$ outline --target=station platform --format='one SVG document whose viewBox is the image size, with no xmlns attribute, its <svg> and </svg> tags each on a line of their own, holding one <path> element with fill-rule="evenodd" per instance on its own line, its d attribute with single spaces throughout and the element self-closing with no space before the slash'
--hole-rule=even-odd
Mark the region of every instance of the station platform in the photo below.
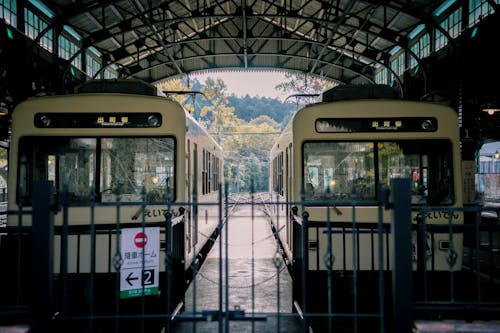
<svg viewBox="0 0 500 333">
<path fill-rule="evenodd" d="M 172 327 L 172 332 L 178 333 L 207 332 L 223 332 L 227 331 L 240 333 L 251 332 L 275 333 L 280 332 L 296 333 L 304 332 L 303 323 L 296 313 L 292 313 L 292 281 L 281 256 L 270 226 L 264 213 L 255 206 L 253 214 L 250 205 L 240 205 L 231 215 L 227 228 L 227 239 L 225 228 L 210 251 L 195 279 L 188 289 L 185 300 L 185 311 L 179 315 Z"/>
</svg>

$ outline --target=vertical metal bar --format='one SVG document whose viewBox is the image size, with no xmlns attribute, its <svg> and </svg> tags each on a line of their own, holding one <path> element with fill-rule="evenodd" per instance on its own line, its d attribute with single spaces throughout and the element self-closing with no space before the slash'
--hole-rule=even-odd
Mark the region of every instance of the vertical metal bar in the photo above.
<svg viewBox="0 0 500 333">
<path fill-rule="evenodd" d="M 276 224 L 277 228 L 275 236 L 276 238 L 276 253 L 274 258 L 275 264 L 277 271 L 277 301 L 277 332 L 281 332 L 281 324 L 280 305 L 281 307 L 280 298 L 281 297 L 280 290 L 280 274 L 282 262 L 282 259 L 280 255 L 280 246 L 281 242 L 279 232 L 280 234 L 280 222 L 279 218 L 280 214 L 277 210 L 276 219 Z M 276 200 L 278 208 L 280 203 L 278 194 L 276 196 Z M 286 207 L 288 207 L 288 202 L 285 202 Z M 270 198 L 272 201 L 272 196 Z M 285 223 L 286 225 L 286 220 Z"/>
<path fill-rule="evenodd" d="M 52 309 L 53 275 L 53 238 L 54 234 L 53 227 L 53 217 L 50 211 L 50 201 L 52 197 L 51 192 L 52 186 L 50 181 L 34 181 L 33 185 L 32 204 L 33 217 L 32 220 L 32 272 L 31 276 L 32 296 L 32 320 L 30 332 L 41 333 L 49 330 L 49 323 Z"/>
<path fill-rule="evenodd" d="M 327 317 L 328 324 L 328 331 L 332 332 L 332 324 L 333 305 L 332 290 L 333 286 L 332 275 L 333 262 L 332 239 L 332 230 L 331 211 L 329 206 L 327 206 L 327 251 L 326 256 L 327 280 L 327 286 L 328 318 Z M 327 198 L 331 197 L 329 194 L 329 189 L 327 189 Z"/>
<path fill-rule="evenodd" d="M 358 230 L 356 224 L 356 209 L 354 200 L 353 199 L 352 210 L 352 245 L 353 267 L 353 287 L 354 291 L 353 296 L 353 301 L 354 323 L 354 332 L 358 332 L 358 274 L 359 261 L 358 240 Z"/>
<path fill-rule="evenodd" d="M 90 220 L 90 260 L 89 293 L 90 297 L 89 314 L 89 333 L 93 333 L 94 321 L 94 286 L 95 280 L 96 258 L 96 242 L 95 219 L 95 192 L 93 189 L 90 194 L 91 196 L 90 209 L 91 213 Z"/>
<path fill-rule="evenodd" d="M 410 179 L 402 178 L 398 179 L 391 179 L 391 185 L 394 201 L 394 217 L 392 223 L 392 238 L 394 254 L 392 258 L 392 274 L 394 329 L 395 332 L 411 332 L 413 327 L 412 283 L 411 250 L 411 214 Z"/>
<path fill-rule="evenodd" d="M 307 211 L 305 211 L 305 193 L 304 184 L 302 184 L 300 196 L 302 201 L 300 202 L 302 214 L 302 221 L 300 227 L 300 248 L 295 246 L 295 235 L 294 236 L 294 254 L 300 250 L 301 269 L 300 272 L 301 273 L 300 280 L 301 286 L 300 286 L 302 305 L 302 313 L 303 323 L 302 327 L 303 333 L 309 333 L 309 317 L 307 305 L 307 284 L 306 282 L 309 268 L 308 263 L 308 219 L 309 215 Z M 295 210 L 293 214 L 297 214 L 297 210 Z M 294 279 L 296 278 L 294 275 Z"/>
<path fill-rule="evenodd" d="M 416 218 L 417 224 L 417 241 L 416 239 L 417 248 L 416 252 L 417 258 L 417 267 L 418 279 L 422 284 L 422 290 L 423 300 L 427 301 L 428 299 L 427 268 L 426 239 L 427 228 L 425 218 L 426 214 L 423 212 L 418 214 Z"/>
<path fill-rule="evenodd" d="M 254 230 L 254 225 L 255 221 L 254 216 L 254 180 L 252 177 L 251 184 L 251 241 L 251 251 L 252 255 L 251 262 L 251 284 L 252 314 L 253 318 L 255 314 L 255 248 L 254 237 L 255 239 Z M 252 320 L 252 333 L 256 332 L 255 331 L 255 320 Z"/>
<path fill-rule="evenodd" d="M 116 243 L 115 254 L 113 258 L 113 265 L 115 269 L 115 279 L 116 283 L 115 292 L 116 297 L 115 302 L 115 319 L 114 323 L 115 327 L 115 333 L 120 332 L 119 322 L 120 310 L 120 275 L 122 260 L 120 249 L 120 216 L 121 194 L 121 188 L 118 188 L 116 194 L 116 235 L 115 233 Z"/>
<path fill-rule="evenodd" d="M 68 297 L 67 293 L 68 287 L 68 220 L 68 204 L 67 200 L 68 196 L 67 185 L 64 185 L 61 197 L 62 211 L 63 209 L 62 220 L 63 220 L 62 225 L 60 257 L 61 262 L 60 262 L 61 286 L 61 293 L 60 297 L 61 301 L 61 307 L 62 327 L 60 327 L 61 331 L 65 331 L 64 325 L 66 321 Z"/>
<path fill-rule="evenodd" d="M 196 252 L 196 246 L 195 239 L 197 242 L 198 222 L 198 216 L 199 212 L 198 211 L 199 207 L 198 202 L 198 195 L 197 182 L 195 182 L 193 187 L 192 198 L 193 207 L 192 211 L 194 212 L 194 219 L 192 224 L 190 233 L 191 237 L 191 249 L 193 252 L 193 256 Z M 196 275 L 197 271 L 196 262 L 196 255 L 191 265 L 192 269 L 192 274 L 191 279 L 193 294 L 192 293 L 193 311 L 194 315 L 196 313 L 197 303 L 196 304 L 197 292 L 197 286 Z M 192 332 L 195 333 L 197 332 L 197 322 L 193 319 L 192 326 Z"/>
<path fill-rule="evenodd" d="M 172 305 L 172 287 L 173 271 L 172 267 L 173 263 L 172 234 L 172 213 L 169 205 L 165 215 L 165 259 L 166 281 L 166 312 L 167 314 L 165 324 L 165 333 L 171 333 L 171 318 L 168 314 L 170 313 Z"/>
<path fill-rule="evenodd" d="M 474 241 L 474 251 L 472 251 L 472 246 L 471 249 L 470 260 L 473 261 L 475 257 L 475 269 L 477 273 L 475 274 L 476 280 L 476 294 L 477 298 L 476 301 L 479 302 L 481 301 L 481 273 L 480 250 L 480 233 L 481 215 L 482 209 L 480 209 L 475 218 L 474 231 L 475 238 Z M 471 268 L 473 264 L 471 261 Z M 475 251 L 475 256 L 474 254 Z"/>
<path fill-rule="evenodd" d="M 495 247 L 493 232 L 494 234 L 494 228 L 493 230 L 494 225 L 490 224 L 487 227 L 489 247 L 488 263 L 487 268 L 488 266 L 488 277 L 489 275 L 488 282 L 491 286 L 494 280 L 494 279 L 496 267 L 494 258 L 495 258 L 494 254 L 495 250 L 494 245 Z"/>
<path fill-rule="evenodd" d="M 229 331 L 229 264 L 228 241 L 229 228 L 228 211 L 228 186 L 225 182 L 225 194 L 224 192 L 225 200 L 225 233 L 224 237 L 225 247 L 225 332 L 228 333 Z M 221 231 L 219 235 L 222 235 L 222 230 Z M 222 236 L 221 237 L 220 241 L 222 241 Z"/>
<path fill-rule="evenodd" d="M 447 260 L 449 266 L 450 278 L 450 301 L 454 303 L 455 299 L 454 291 L 455 279 L 454 271 L 453 269 L 456 263 L 457 258 L 457 254 L 454 248 L 453 235 L 454 237 L 453 222 L 453 210 L 449 208 L 448 213 L 448 236 L 449 242 Z"/>
<path fill-rule="evenodd" d="M 308 326 L 309 326 L 309 318 L 307 303 L 307 287 L 308 263 L 308 223 L 309 213 L 303 210 L 302 217 L 301 239 L 302 271 L 302 308 L 304 320 L 303 331 L 305 333 L 309 332 Z"/>
<path fill-rule="evenodd" d="M 141 268 L 141 275 L 139 278 L 141 282 L 141 308 L 140 329 L 140 333 L 144 333 L 145 327 L 145 322 L 144 318 L 145 314 L 145 304 L 146 300 L 145 295 L 145 285 L 143 282 L 144 277 L 143 276 L 145 269 L 145 244 L 143 243 L 141 247 L 141 261 L 142 259 Z M 143 186 L 141 196 L 141 212 L 143 212 L 141 215 L 141 231 L 144 236 L 146 233 L 146 221 L 144 212 L 146 208 L 146 188 L 147 187 Z M 168 193 L 168 189 L 166 192 Z"/>
<path fill-rule="evenodd" d="M 383 232 L 383 207 L 381 202 L 378 207 L 378 263 L 379 291 L 379 314 L 380 318 L 379 325 L 380 333 L 385 332 L 385 314 L 384 310 L 385 306 L 385 291 L 384 260 L 384 253 L 383 245 L 384 247 Z M 387 252 L 389 252 L 389 248 L 387 246 Z M 386 265 L 389 265 L 388 261 Z"/>
<path fill-rule="evenodd" d="M 21 263 L 23 258 L 22 245 L 22 233 L 21 229 L 23 225 L 23 205 L 24 201 L 21 195 L 17 201 L 18 207 L 17 214 L 17 218 L 18 222 L 16 235 L 15 240 L 16 238 L 16 253 L 15 251 L 16 256 L 15 260 L 16 274 L 15 282 L 16 290 L 15 296 L 16 298 L 16 305 L 21 305 L 21 299 L 22 281 L 21 277 L 22 277 Z"/>
<path fill-rule="evenodd" d="M 223 319 L 224 319 L 222 315 L 223 311 L 223 254 L 222 247 L 223 245 L 221 239 L 219 242 L 219 314 L 218 318 L 219 320 L 218 329 L 219 333 L 223 333 Z M 218 198 L 218 212 L 219 222 L 218 224 L 219 236 L 222 231 L 223 226 L 222 219 L 222 194 L 219 189 Z M 220 183 L 218 188 L 221 188 Z"/>
</svg>

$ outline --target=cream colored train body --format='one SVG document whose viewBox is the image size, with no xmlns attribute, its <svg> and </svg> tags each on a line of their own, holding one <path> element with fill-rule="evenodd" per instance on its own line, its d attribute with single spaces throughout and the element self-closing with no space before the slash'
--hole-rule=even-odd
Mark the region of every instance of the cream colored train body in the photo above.
<svg viewBox="0 0 500 333">
<path fill-rule="evenodd" d="M 354 269 L 359 272 L 376 272 L 379 268 L 385 272 L 391 271 L 392 243 L 390 228 L 393 218 L 393 209 L 380 209 L 378 193 L 390 188 L 392 178 L 410 178 L 411 185 L 412 220 L 398 222 L 416 224 L 418 209 L 422 209 L 423 220 L 428 225 L 463 225 L 461 162 L 457 113 L 447 106 L 431 103 L 388 98 L 378 98 L 370 92 L 368 97 L 352 99 L 346 98 L 309 105 L 297 111 L 272 148 L 270 155 L 270 189 L 272 197 L 282 202 L 271 207 L 271 220 L 279 235 L 285 255 L 297 279 L 301 280 L 301 267 L 293 267 L 304 263 L 305 258 L 293 251 L 307 251 L 307 274 L 312 278 L 325 277 L 330 261 L 332 271 L 341 275 L 352 274 Z M 463 233 L 455 230 L 451 239 L 448 229 L 431 234 L 427 233 L 426 267 L 428 271 L 450 271 L 450 251 L 457 255 L 452 270 L 461 270 Z M 301 230 L 290 217 L 294 205 L 297 209 L 297 217 L 308 212 L 307 244 L 303 246 L 300 235 L 294 234 Z M 417 232 L 413 230 L 413 269 L 417 268 L 418 247 Z M 379 239 L 383 242 L 383 257 L 379 257 Z M 384 226 L 379 235 L 378 228 L 379 221 Z M 331 243 L 331 257 L 328 251 Z M 328 230 L 328 220 L 332 229 Z M 357 229 L 353 234 L 353 224 Z"/>
<path fill-rule="evenodd" d="M 115 291 L 116 253 L 119 249 L 115 226 L 122 228 L 159 225 L 161 230 L 160 281 L 166 277 L 165 258 L 165 214 L 168 210 L 177 218 L 184 210 L 183 228 L 176 227 L 172 240 L 174 268 L 173 272 L 177 298 L 183 297 L 183 285 L 192 278 L 185 275 L 200 252 L 217 237 L 220 218 L 217 203 L 223 187 L 223 153 L 221 147 L 179 104 L 161 96 L 131 93 L 101 92 L 87 92 L 74 94 L 31 98 L 19 104 L 13 112 L 10 154 L 8 206 L 10 211 L 22 210 L 31 211 L 32 182 L 36 180 L 52 180 L 53 190 L 61 201 L 64 187 L 69 206 L 67 216 L 70 233 L 67 240 L 67 273 L 74 274 L 76 281 L 81 277 L 82 288 L 87 288 L 88 274 L 95 274 L 96 286 L 101 282 L 107 291 Z M 61 236 L 57 231 L 54 242 L 54 272 L 59 274 L 61 254 Z M 20 223 L 17 215 L 9 215 L 9 226 L 31 226 L 31 216 L 25 215 Z M 96 231 L 94 257 L 90 257 L 92 240 L 89 227 L 92 222 Z M 62 225 L 64 214 L 60 211 L 53 217 L 56 230 Z M 112 302 L 114 296 L 109 296 L 105 302 Z M 120 82 L 105 82 L 109 86 Z M 85 231 L 73 233 L 79 228 Z"/>
</svg>

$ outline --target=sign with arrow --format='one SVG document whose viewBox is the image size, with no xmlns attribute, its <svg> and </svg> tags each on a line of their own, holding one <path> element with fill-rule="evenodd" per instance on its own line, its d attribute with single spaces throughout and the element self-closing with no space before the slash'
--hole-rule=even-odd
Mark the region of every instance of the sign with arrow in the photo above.
<svg viewBox="0 0 500 333">
<path fill-rule="evenodd" d="M 121 232 L 121 254 L 123 262 L 120 272 L 120 298 L 127 298 L 152 295 L 157 295 L 159 292 L 159 264 L 160 242 L 160 227 L 149 227 L 147 228 L 124 228 Z"/>
</svg>

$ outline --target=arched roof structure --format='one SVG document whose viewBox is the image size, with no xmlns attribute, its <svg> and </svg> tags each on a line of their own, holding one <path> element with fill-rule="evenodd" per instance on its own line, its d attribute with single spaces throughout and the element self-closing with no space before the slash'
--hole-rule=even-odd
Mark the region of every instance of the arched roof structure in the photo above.
<svg viewBox="0 0 500 333">
<path fill-rule="evenodd" d="M 399 1 L 355 0 L 283 0 L 279 1 L 259 0 L 177 0 L 171 1 L 145 0 L 92 1 L 45 0 L 45 4 L 55 13 L 55 17 L 45 31 L 69 26 L 83 38 L 80 53 L 93 46 L 100 54 L 104 63 L 102 70 L 108 66 L 116 67 L 121 77 L 129 77 L 154 82 L 171 77 L 209 69 L 280 69 L 298 71 L 321 76 L 342 83 L 372 83 L 375 66 L 386 66 L 390 51 L 396 47 L 408 50 L 408 35 L 421 24 L 438 29 L 452 41 L 451 37 L 436 22 L 432 13 L 446 1 L 424 0 Z M 418 55 L 411 53 L 419 62 Z"/>
<path fill-rule="evenodd" d="M 343 84 L 383 83 L 397 85 L 406 98 L 424 99 L 447 103 L 460 113 L 464 130 L 478 142 L 484 134 L 478 132 L 476 121 L 484 105 L 500 103 L 500 83 L 491 79 L 500 76 L 500 67 L 495 53 L 491 51 L 491 44 L 495 43 L 500 26 L 499 0 L 236 0 L 6 0 L 0 4 L 5 18 L 0 24 L 0 109 L 10 110 L 17 103 L 35 94 L 71 92 L 75 86 L 91 78 L 112 77 L 138 79 L 151 83 L 203 71 L 232 70 L 277 70 L 294 71 L 322 77 Z M 9 22 L 4 13 L 12 11 L 12 3 L 18 4 L 16 22 Z M 489 133 L 487 137 L 500 137 Z"/>
</svg>

